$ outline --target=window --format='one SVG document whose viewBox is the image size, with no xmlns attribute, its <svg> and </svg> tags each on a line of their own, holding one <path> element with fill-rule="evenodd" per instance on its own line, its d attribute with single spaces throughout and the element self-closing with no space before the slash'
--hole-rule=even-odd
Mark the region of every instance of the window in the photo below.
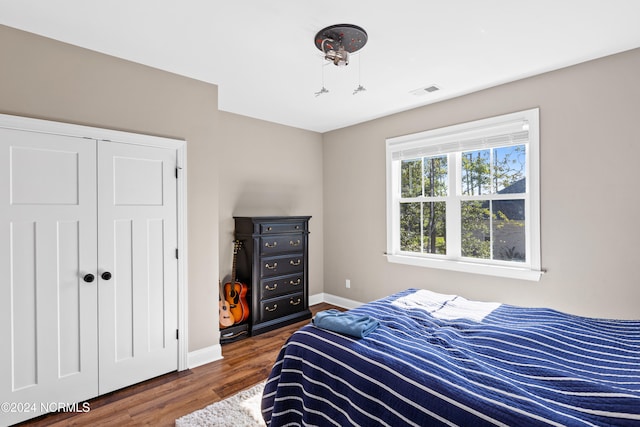
<svg viewBox="0 0 640 427">
<path fill-rule="evenodd" d="M 533 109 L 387 140 L 387 256 L 389 261 L 415 265 L 532 280 L 540 280 L 539 161 L 539 109 Z"/>
</svg>

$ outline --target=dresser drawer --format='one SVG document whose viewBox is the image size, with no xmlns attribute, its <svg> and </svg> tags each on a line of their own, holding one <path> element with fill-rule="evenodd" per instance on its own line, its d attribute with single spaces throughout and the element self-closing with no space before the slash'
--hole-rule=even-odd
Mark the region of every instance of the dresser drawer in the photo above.
<svg viewBox="0 0 640 427">
<path fill-rule="evenodd" d="M 292 221 L 288 222 L 282 222 L 264 223 L 260 224 L 260 234 L 269 234 L 290 233 L 301 232 L 305 230 L 305 221 Z"/>
<path fill-rule="evenodd" d="M 302 292 L 268 300 L 261 302 L 261 309 L 262 321 L 268 321 L 292 314 L 303 310 L 305 305 L 304 302 L 304 297 Z"/>
<path fill-rule="evenodd" d="M 274 279 L 265 279 L 260 282 L 260 299 L 263 300 L 272 298 L 280 295 L 302 291 L 304 288 L 304 276 L 302 272 L 300 273 Z"/>
<path fill-rule="evenodd" d="M 298 233 L 299 234 L 279 235 L 269 236 L 260 238 L 260 243 L 261 253 L 265 255 L 287 252 L 296 252 L 301 250 L 304 243 L 303 235 Z"/>
<path fill-rule="evenodd" d="M 304 271 L 304 256 L 301 254 L 293 254 L 291 255 L 287 255 L 268 257 L 263 257 L 260 266 L 260 277 L 270 277 L 295 273 Z"/>
</svg>

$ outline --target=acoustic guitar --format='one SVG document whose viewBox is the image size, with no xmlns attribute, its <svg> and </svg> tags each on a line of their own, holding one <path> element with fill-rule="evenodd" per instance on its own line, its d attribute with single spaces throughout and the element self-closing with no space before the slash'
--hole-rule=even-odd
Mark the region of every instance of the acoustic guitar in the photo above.
<svg viewBox="0 0 640 427">
<path fill-rule="evenodd" d="M 221 298 L 222 290 L 221 282 L 219 280 L 219 323 L 221 328 L 225 328 L 231 326 L 235 323 L 233 315 L 231 313 L 229 304 L 227 300 Z"/>
<path fill-rule="evenodd" d="M 232 266 L 231 281 L 225 284 L 224 289 L 225 298 L 230 305 L 230 310 L 234 318 L 234 323 L 239 323 L 248 320 L 249 316 L 249 307 L 247 303 L 246 297 L 248 290 L 248 286 L 238 281 L 236 277 L 237 254 L 242 243 L 238 240 L 234 241 L 233 261 Z"/>
</svg>

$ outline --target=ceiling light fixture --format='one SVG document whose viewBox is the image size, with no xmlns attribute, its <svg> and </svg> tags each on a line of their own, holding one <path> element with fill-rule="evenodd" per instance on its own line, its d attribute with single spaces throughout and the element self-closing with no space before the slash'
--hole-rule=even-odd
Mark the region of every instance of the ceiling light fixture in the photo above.
<svg viewBox="0 0 640 427">
<path fill-rule="evenodd" d="M 321 89 L 317 92 L 315 92 L 315 97 L 317 97 L 321 95 L 330 92 L 325 88 L 324 83 L 324 65 L 326 64 L 322 64 L 321 68 L 322 78 L 322 85 Z"/>
<path fill-rule="evenodd" d="M 322 51 L 326 60 L 331 62 L 337 66 L 346 66 L 349 62 L 349 54 L 358 51 L 367 43 L 368 37 L 366 31 L 358 26 L 350 24 L 338 24 L 324 28 L 316 34 L 314 41 L 317 48 Z"/>
<path fill-rule="evenodd" d="M 349 64 L 349 55 L 359 50 L 368 42 L 368 36 L 365 30 L 358 26 L 350 24 L 338 24 L 324 28 L 317 33 L 314 40 L 315 45 L 324 55 L 324 59 L 332 63 L 337 66 L 345 66 Z M 353 96 L 367 90 L 360 82 L 361 72 L 361 61 L 358 61 L 358 86 L 353 92 Z M 324 85 L 324 66 L 322 72 L 322 87 L 318 92 L 314 92 L 316 97 L 329 92 Z"/>
<path fill-rule="evenodd" d="M 315 96 L 317 97 L 321 95 L 329 92 L 323 85 L 322 87 L 319 91 L 314 93 Z"/>
<path fill-rule="evenodd" d="M 366 91 L 366 88 L 362 86 L 361 81 L 361 68 L 362 60 L 361 56 L 359 56 L 358 67 L 358 87 L 354 90 L 352 94 L 356 95 L 364 91 Z"/>
</svg>

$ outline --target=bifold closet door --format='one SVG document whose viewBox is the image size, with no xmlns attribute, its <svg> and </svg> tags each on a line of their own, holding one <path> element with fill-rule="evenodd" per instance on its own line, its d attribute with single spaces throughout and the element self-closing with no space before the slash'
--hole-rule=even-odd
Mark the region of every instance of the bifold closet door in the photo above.
<svg viewBox="0 0 640 427">
<path fill-rule="evenodd" d="M 99 326 L 99 344 L 100 348 L 99 381 L 101 394 L 177 369 L 177 289 L 178 279 L 176 254 L 177 242 L 176 200 L 177 182 L 175 176 L 177 150 L 110 142 L 98 142 L 98 226 Z M 107 280 L 102 277 L 106 272 L 111 277 Z"/>
<path fill-rule="evenodd" d="M 96 143 L 79 138 L 0 128 L 0 297 L 0 326 L 2 341 L 0 348 L 0 401 L 11 404 L 0 413 L 0 424 L 11 424 L 51 410 L 45 405 L 59 402 L 79 402 L 98 395 L 97 281 L 95 277 L 97 256 L 96 191 Z"/>
<path fill-rule="evenodd" d="M 0 402 L 5 405 L 0 413 L 0 425 L 8 425 L 58 409 L 55 405 L 76 403 L 177 369 L 177 214 L 176 149 L 103 141 L 0 127 L 0 338 Z"/>
</svg>

